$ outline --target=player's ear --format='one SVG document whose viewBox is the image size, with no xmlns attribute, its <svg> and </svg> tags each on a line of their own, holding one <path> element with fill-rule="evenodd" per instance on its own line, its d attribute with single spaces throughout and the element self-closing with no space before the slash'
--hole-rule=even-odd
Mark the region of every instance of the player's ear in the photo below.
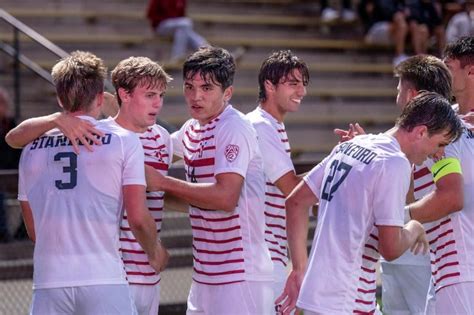
<svg viewBox="0 0 474 315">
<path fill-rule="evenodd" d="M 117 92 L 119 96 L 123 103 L 124 102 L 128 102 L 129 96 L 130 98 L 130 93 L 123 88 L 119 88 Z"/>
<path fill-rule="evenodd" d="M 264 83 L 265 89 L 269 91 L 275 91 L 275 85 L 269 80 L 265 80 Z"/>
<path fill-rule="evenodd" d="M 413 128 L 412 133 L 414 137 L 415 140 L 421 140 L 427 138 L 429 135 L 427 127 L 424 125 L 418 125 Z"/>
<path fill-rule="evenodd" d="M 225 103 L 228 103 L 230 100 L 232 96 L 233 92 L 233 86 L 230 86 L 224 90 L 224 99 Z"/>
</svg>

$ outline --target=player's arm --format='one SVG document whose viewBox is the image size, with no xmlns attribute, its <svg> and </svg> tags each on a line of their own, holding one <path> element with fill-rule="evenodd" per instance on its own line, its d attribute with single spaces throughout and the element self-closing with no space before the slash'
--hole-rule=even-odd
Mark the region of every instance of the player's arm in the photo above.
<svg viewBox="0 0 474 315">
<path fill-rule="evenodd" d="M 23 219 L 29 238 L 34 242 L 36 241 L 36 237 L 35 232 L 32 210 L 30 206 L 28 201 L 20 201 L 20 205 L 22 212 Z"/>
<path fill-rule="evenodd" d="M 93 124 L 85 120 L 80 119 L 68 113 L 61 113 L 57 112 L 49 115 L 27 119 L 13 129 L 9 131 L 5 138 L 6 142 L 13 148 L 21 148 L 50 130 L 56 128 L 60 129 L 64 134 L 71 141 L 75 152 L 79 154 L 79 143 L 82 143 L 90 151 L 92 151 L 92 145 L 89 144 L 90 141 L 100 146 L 100 140 L 95 135 L 103 136 L 103 133 L 94 128 Z"/>
<path fill-rule="evenodd" d="M 453 158 L 449 158 L 438 161 L 432 168 L 436 189 L 421 199 L 409 205 L 407 209 L 407 214 L 410 218 L 423 223 L 430 222 L 443 218 L 454 212 L 459 211 L 464 207 L 464 187 L 459 160 Z"/>
<path fill-rule="evenodd" d="M 275 301 L 276 305 L 281 303 L 281 311 L 285 314 L 289 314 L 296 306 L 296 302 L 307 266 L 308 255 L 307 250 L 308 224 L 309 218 L 308 208 L 319 201 L 307 184 L 302 180 L 290 194 L 286 201 L 286 212 L 287 220 L 286 225 L 289 251 L 292 263 L 292 270 L 287 280 L 283 294 Z"/>
<path fill-rule="evenodd" d="M 169 256 L 166 250 L 157 239 L 157 235 L 156 226 L 153 218 L 147 208 L 146 203 L 145 186 L 139 185 L 123 185 L 123 199 L 125 208 L 127 212 L 128 221 L 132 232 L 139 243 L 147 255 L 151 266 L 158 272 L 163 270 L 167 263 Z"/>
<path fill-rule="evenodd" d="M 234 211 L 239 198 L 244 180 L 242 176 L 236 173 L 222 173 L 215 176 L 216 183 L 192 183 L 166 176 L 164 176 L 149 166 L 146 166 L 146 170 L 147 190 L 152 191 L 163 191 L 172 194 L 197 207 L 212 210 L 221 210 L 229 212 Z"/>
<path fill-rule="evenodd" d="M 428 244 L 423 226 L 417 221 L 411 220 L 402 228 L 398 226 L 385 226 L 381 225 L 377 226 L 379 235 L 379 252 L 387 261 L 391 261 L 401 256 L 408 248 L 419 247 L 423 253 L 427 252 L 429 244 Z"/>
</svg>

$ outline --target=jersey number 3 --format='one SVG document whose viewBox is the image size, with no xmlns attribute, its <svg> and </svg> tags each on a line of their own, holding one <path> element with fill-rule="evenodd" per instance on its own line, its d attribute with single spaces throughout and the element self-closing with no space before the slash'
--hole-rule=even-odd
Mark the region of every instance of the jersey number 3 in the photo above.
<svg viewBox="0 0 474 315">
<path fill-rule="evenodd" d="M 54 157 L 54 161 L 59 161 L 63 159 L 69 159 L 69 165 L 63 167 L 63 172 L 69 174 L 70 178 L 69 182 L 65 182 L 61 180 L 55 180 L 55 187 L 61 190 L 64 189 L 73 189 L 77 184 L 77 155 L 72 152 L 59 152 Z"/>
<path fill-rule="evenodd" d="M 335 192 L 336 192 L 340 185 L 344 180 L 347 176 L 352 167 L 352 166 L 338 160 L 334 160 L 331 164 L 329 173 L 324 183 L 322 194 L 321 198 L 328 201 L 331 201 Z"/>
</svg>

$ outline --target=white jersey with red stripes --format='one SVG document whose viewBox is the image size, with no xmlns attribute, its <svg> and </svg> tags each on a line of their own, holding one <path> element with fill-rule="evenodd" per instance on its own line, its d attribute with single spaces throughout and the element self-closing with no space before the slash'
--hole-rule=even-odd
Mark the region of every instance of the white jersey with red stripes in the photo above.
<svg viewBox="0 0 474 315">
<path fill-rule="evenodd" d="M 263 166 L 256 133 L 251 124 L 243 115 L 229 105 L 220 115 L 202 127 L 197 120 L 192 119 L 186 122 L 181 129 L 172 136 L 178 152 L 183 152 L 187 181 L 195 183 L 214 183 L 216 174 L 235 173 L 245 178 L 237 206 L 233 212 L 205 209 L 190 205 L 190 217 L 193 234 L 193 251 L 194 269 L 193 280 L 203 284 L 218 285 L 250 280 L 255 281 L 273 281 L 272 264 L 269 251 L 264 240 L 264 198 L 265 192 Z"/>
<path fill-rule="evenodd" d="M 126 284 L 124 266 L 120 256 L 119 227 L 123 209 L 123 195 L 122 190 L 124 185 L 145 185 L 143 150 L 136 134 L 122 128 L 110 121 L 98 121 L 86 116 L 79 117 L 90 121 L 106 135 L 100 138 L 102 145 L 94 146 L 94 151 L 90 152 L 82 148 L 80 154 L 74 153 L 71 143 L 62 133 L 55 129 L 35 140 L 24 148 L 20 164 L 19 181 L 19 199 L 29 202 L 32 209 L 36 234 L 33 285 L 34 289 L 113 284 Z"/>
<path fill-rule="evenodd" d="M 385 134 L 357 136 L 350 141 L 338 145 L 327 158 L 309 172 L 304 181 L 319 200 L 318 224 L 313 242 L 307 271 L 302 284 L 297 304 L 302 309 L 324 314 L 344 314 L 376 312 L 375 305 L 375 264 L 378 258 L 377 244 L 379 239 L 373 227 L 381 225 L 402 227 L 404 223 L 404 208 L 406 195 L 409 189 L 411 169 L 410 163 L 402 152 L 396 139 Z"/>
<path fill-rule="evenodd" d="M 474 281 L 474 195 L 472 192 L 474 188 L 474 133 L 466 127 L 465 127 L 459 140 L 449 145 L 445 149 L 445 155 L 447 158 L 452 157 L 458 159 L 461 165 L 464 183 L 464 208 L 460 211 L 452 213 L 446 217 L 434 222 L 434 226 L 426 231 L 429 242 L 431 246 L 432 268 L 432 272 L 436 291 L 453 284 Z"/>
<path fill-rule="evenodd" d="M 271 115 L 258 106 L 255 110 L 246 115 L 251 122 L 258 134 L 258 139 L 263 158 L 266 184 L 265 201 L 265 218 L 266 222 L 265 239 L 269 248 L 272 260 L 274 263 L 277 280 L 285 280 L 287 276 L 286 268 L 288 261 L 286 222 L 285 197 L 275 184 L 281 177 L 289 172 L 294 172 L 294 167 L 291 158 L 291 150 L 287 134 L 283 123 L 278 121 Z"/>
<path fill-rule="evenodd" d="M 121 251 L 129 284 L 148 285 L 153 285 L 159 283 L 160 277 L 149 264 L 147 256 L 134 236 L 130 228 L 125 209 L 121 224 L 120 231 Z M 139 135 L 140 140 L 145 154 L 145 164 L 151 166 L 164 175 L 167 175 L 168 170 L 171 163 L 173 154 L 171 138 L 168 132 L 162 127 L 157 124 L 147 128 L 145 132 Z M 157 192 L 147 192 L 147 205 L 150 212 L 155 221 L 158 234 L 161 230 L 163 211 L 163 204 L 164 192 L 161 191 Z"/>
</svg>

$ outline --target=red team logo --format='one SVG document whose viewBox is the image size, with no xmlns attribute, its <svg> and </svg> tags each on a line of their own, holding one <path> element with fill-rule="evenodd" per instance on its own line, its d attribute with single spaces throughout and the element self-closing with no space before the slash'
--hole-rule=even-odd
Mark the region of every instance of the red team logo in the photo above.
<svg viewBox="0 0 474 315">
<path fill-rule="evenodd" d="M 231 145 L 227 145 L 225 151 L 225 156 L 226 158 L 229 162 L 233 162 L 237 157 L 239 153 L 239 146 L 230 144 Z"/>
</svg>

